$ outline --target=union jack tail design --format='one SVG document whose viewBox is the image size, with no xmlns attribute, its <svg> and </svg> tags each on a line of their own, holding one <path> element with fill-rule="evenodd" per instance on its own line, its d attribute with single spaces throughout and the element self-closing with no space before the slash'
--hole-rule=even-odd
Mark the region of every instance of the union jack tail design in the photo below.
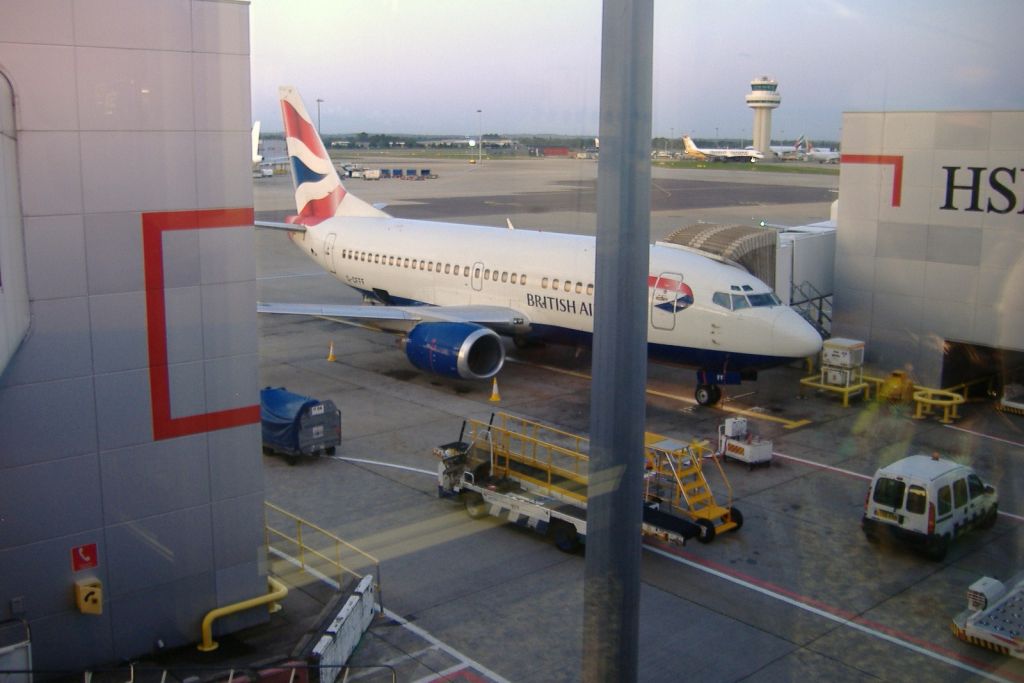
<svg viewBox="0 0 1024 683">
<path fill-rule="evenodd" d="M 333 216 L 388 216 L 384 212 L 366 203 L 346 191 L 326 151 L 315 126 L 311 119 L 297 90 L 290 86 L 280 86 L 279 94 L 288 152 L 291 162 L 296 204 L 298 214 L 292 222 L 307 225 L 313 225 Z"/>
</svg>

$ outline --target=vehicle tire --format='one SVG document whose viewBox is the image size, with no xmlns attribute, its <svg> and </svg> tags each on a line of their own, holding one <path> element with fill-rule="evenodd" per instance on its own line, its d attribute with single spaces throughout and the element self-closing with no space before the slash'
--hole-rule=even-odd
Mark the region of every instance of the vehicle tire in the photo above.
<svg viewBox="0 0 1024 683">
<path fill-rule="evenodd" d="M 711 404 L 717 404 L 721 401 L 722 395 L 722 391 L 721 386 L 717 385 L 711 385 L 710 388 L 712 395 Z"/>
<path fill-rule="evenodd" d="M 287 454 L 286 457 L 287 464 L 290 466 L 293 466 L 297 464 L 298 458 L 295 454 Z"/>
<path fill-rule="evenodd" d="M 272 455 L 273 453 L 273 449 L 267 446 L 262 446 L 262 451 L 263 455 Z"/>
<path fill-rule="evenodd" d="M 488 506 L 481 495 L 475 492 L 468 492 L 463 495 L 463 500 L 468 516 L 473 519 L 480 519 L 488 515 Z"/>
<path fill-rule="evenodd" d="M 695 391 L 695 398 L 699 406 L 707 406 L 712 405 L 714 401 L 712 389 L 712 385 L 698 385 Z"/>
<path fill-rule="evenodd" d="M 334 455 L 336 451 L 336 446 L 332 446 L 327 448 L 325 452 L 326 452 L 327 455 Z"/>
<path fill-rule="evenodd" d="M 574 553 L 579 549 L 580 545 L 578 535 L 574 526 L 569 522 L 562 520 L 554 520 L 549 527 L 549 533 L 553 540 L 556 547 L 561 551 L 567 553 Z"/>
<path fill-rule="evenodd" d="M 704 519 L 696 519 L 696 524 L 701 527 L 701 532 L 697 537 L 698 541 L 705 544 L 712 542 L 715 537 L 715 526 L 710 520 Z"/>
<path fill-rule="evenodd" d="M 979 524 L 979 528 L 986 529 L 992 528 L 996 522 L 998 515 L 998 502 L 990 508 L 982 519 Z"/>
<path fill-rule="evenodd" d="M 733 506 L 730 511 L 730 518 L 736 525 L 735 530 L 737 531 L 742 528 L 744 520 L 743 516 L 739 509 Z"/>
<path fill-rule="evenodd" d="M 950 539 L 948 535 L 943 535 L 931 543 L 926 550 L 928 558 L 937 562 L 943 560 L 947 553 Z"/>
</svg>

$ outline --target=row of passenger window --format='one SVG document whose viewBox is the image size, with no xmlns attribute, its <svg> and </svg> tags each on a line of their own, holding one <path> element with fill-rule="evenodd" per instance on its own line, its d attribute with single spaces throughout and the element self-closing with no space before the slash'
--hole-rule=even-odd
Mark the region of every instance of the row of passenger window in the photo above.
<svg viewBox="0 0 1024 683">
<path fill-rule="evenodd" d="M 427 260 L 404 257 L 390 256 L 354 250 L 343 249 L 341 255 L 343 259 L 438 273 L 469 278 L 472 272 L 474 278 L 523 286 L 527 285 L 527 275 L 485 268 L 455 265 Z M 579 295 L 585 291 L 587 295 L 593 295 L 594 285 L 555 278 L 542 277 L 541 282 L 542 289 L 562 290 L 567 293 L 574 291 Z"/>
</svg>

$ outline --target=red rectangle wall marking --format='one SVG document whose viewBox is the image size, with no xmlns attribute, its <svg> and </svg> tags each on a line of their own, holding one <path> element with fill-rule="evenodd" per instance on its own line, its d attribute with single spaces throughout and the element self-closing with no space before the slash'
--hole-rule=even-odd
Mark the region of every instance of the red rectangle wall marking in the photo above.
<svg viewBox="0 0 1024 683">
<path fill-rule="evenodd" d="M 220 209 L 142 213 L 143 260 L 146 297 L 148 347 L 153 436 L 155 440 L 160 440 L 256 423 L 260 421 L 259 404 L 225 410 L 172 418 L 168 361 L 163 251 L 163 232 L 217 228 L 249 228 L 253 222 L 253 208 Z"/>
</svg>

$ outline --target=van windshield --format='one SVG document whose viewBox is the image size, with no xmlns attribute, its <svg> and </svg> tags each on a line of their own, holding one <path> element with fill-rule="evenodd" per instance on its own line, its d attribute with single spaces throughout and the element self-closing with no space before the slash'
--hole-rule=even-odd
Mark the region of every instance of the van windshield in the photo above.
<svg viewBox="0 0 1024 683">
<path fill-rule="evenodd" d="M 902 505 L 905 488 L 905 484 L 898 480 L 882 477 L 877 480 L 873 495 L 873 501 L 878 504 L 895 509 L 900 508 Z"/>
</svg>

